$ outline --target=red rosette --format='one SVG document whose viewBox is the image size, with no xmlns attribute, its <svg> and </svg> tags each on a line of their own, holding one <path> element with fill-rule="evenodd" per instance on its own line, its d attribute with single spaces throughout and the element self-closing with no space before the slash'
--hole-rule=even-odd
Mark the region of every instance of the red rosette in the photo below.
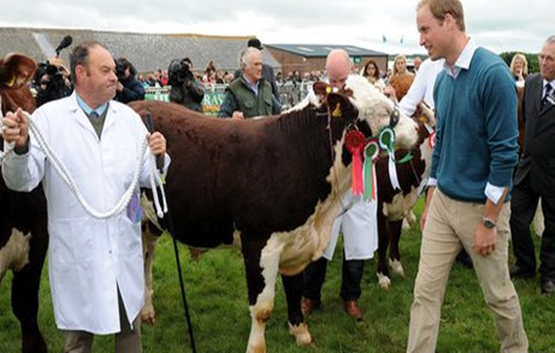
<svg viewBox="0 0 555 353">
<path fill-rule="evenodd" d="M 355 195 L 364 193 L 363 179 L 362 172 L 362 152 L 365 146 L 365 137 L 360 131 L 356 130 L 352 130 L 345 136 L 345 145 L 348 151 L 352 154 L 353 158 L 352 167 L 352 191 Z"/>
<path fill-rule="evenodd" d="M 345 140 L 345 146 L 347 149 L 351 154 L 360 153 L 364 147 L 365 145 L 365 136 L 358 130 L 352 130 L 346 135 Z"/>
</svg>

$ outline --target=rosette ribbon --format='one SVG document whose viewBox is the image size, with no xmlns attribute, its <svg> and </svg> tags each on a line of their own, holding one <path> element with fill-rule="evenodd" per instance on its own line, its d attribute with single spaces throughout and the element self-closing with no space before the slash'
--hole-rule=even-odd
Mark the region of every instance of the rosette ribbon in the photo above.
<svg viewBox="0 0 555 353">
<path fill-rule="evenodd" d="M 376 171 L 375 172 L 376 161 L 378 160 L 380 152 L 380 148 L 377 139 L 371 139 L 366 146 L 364 150 L 364 154 L 365 158 L 363 169 L 364 181 L 364 194 L 363 198 L 367 201 L 377 201 L 377 196 Z"/>
<path fill-rule="evenodd" d="M 387 151 L 389 156 L 388 168 L 390 179 L 391 184 L 394 190 L 396 189 L 400 189 L 400 185 L 399 183 L 395 165 L 395 152 L 394 150 L 395 134 L 394 130 L 390 127 L 385 127 L 380 131 L 378 139 L 379 147 L 382 149 Z"/>
<path fill-rule="evenodd" d="M 364 148 L 365 142 L 365 138 L 363 134 L 357 130 L 352 130 L 345 136 L 345 145 L 347 149 L 352 155 L 352 191 L 353 195 L 362 194 L 363 192 L 362 167 L 362 153 Z"/>
</svg>

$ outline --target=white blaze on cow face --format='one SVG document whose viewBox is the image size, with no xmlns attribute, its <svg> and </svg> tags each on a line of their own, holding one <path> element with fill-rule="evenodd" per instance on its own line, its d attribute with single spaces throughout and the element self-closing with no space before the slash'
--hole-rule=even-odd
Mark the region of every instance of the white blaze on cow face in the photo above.
<svg viewBox="0 0 555 353">
<path fill-rule="evenodd" d="M 15 229 L 13 229 L 8 241 L 6 245 L 0 249 L 0 284 L 8 269 L 14 272 L 20 271 L 29 261 L 29 253 L 31 234 L 24 235 L 23 233 Z"/>
<path fill-rule="evenodd" d="M 394 103 L 371 84 L 363 76 L 352 75 L 347 79 L 346 88 L 352 90 L 353 94 L 351 100 L 355 105 L 359 111 L 359 120 L 367 122 L 371 129 L 373 134 L 377 135 L 382 129 L 390 124 L 390 117 L 395 108 Z M 418 136 L 417 131 L 417 124 L 411 119 L 400 112 L 399 122 L 394 129 L 396 137 L 395 142 L 395 147 L 398 148 L 408 149 L 412 147 L 416 144 Z"/>
</svg>

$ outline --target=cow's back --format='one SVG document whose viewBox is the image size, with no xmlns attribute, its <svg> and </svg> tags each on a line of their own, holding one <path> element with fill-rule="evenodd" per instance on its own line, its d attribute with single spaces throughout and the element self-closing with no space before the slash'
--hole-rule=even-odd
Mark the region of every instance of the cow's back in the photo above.
<svg viewBox="0 0 555 353">
<path fill-rule="evenodd" d="M 331 164 L 331 155 L 328 161 L 319 159 L 318 163 L 306 163 L 307 157 L 298 153 L 309 154 L 311 144 L 318 136 L 296 136 L 294 128 L 283 132 L 283 125 L 288 122 L 278 121 L 279 117 L 270 117 L 240 121 L 228 119 L 215 119 L 189 110 L 179 105 L 159 102 L 134 102 L 130 106 L 144 117 L 147 111 L 152 112 L 156 129 L 163 133 L 168 143 L 168 154 L 173 158 L 168 172 L 166 185 L 175 230 L 179 239 L 190 245 L 208 247 L 232 242 L 234 229 L 248 232 L 254 230 L 260 233 L 291 230 L 303 224 L 315 208 L 317 203 L 331 193 L 331 186 L 326 180 Z M 322 119 L 322 129 L 304 129 L 303 131 L 325 131 L 326 120 Z M 312 124 L 321 124 L 312 117 Z"/>
</svg>

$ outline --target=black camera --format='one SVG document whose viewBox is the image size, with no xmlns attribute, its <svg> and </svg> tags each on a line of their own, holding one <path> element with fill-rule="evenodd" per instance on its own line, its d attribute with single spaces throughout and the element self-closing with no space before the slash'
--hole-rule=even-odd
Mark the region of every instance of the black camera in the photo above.
<svg viewBox="0 0 555 353">
<path fill-rule="evenodd" d="M 119 82 L 124 82 L 126 79 L 125 71 L 127 68 L 127 66 L 125 62 L 121 59 L 117 59 L 116 61 L 115 59 L 116 69 L 116 75 L 118 79 Z"/>
<path fill-rule="evenodd" d="M 36 99 L 36 105 L 38 107 L 47 102 L 65 97 L 70 95 L 72 91 L 71 84 L 68 83 L 62 69 L 55 65 L 53 65 L 47 62 L 48 63 L 40 63 L 36 71 L 35 77 L 35 81 L 38 87 Z"/>
<path fill-rule="evenodd" d="M 181 85 L 186 84 L 186 83 L 194 80 L 194 76 L 190 68 L 190 61 L 185 59 L 175 59 L 171 61 L 168 70 L 168 84 L 172 86 Z"/>
</svg>

